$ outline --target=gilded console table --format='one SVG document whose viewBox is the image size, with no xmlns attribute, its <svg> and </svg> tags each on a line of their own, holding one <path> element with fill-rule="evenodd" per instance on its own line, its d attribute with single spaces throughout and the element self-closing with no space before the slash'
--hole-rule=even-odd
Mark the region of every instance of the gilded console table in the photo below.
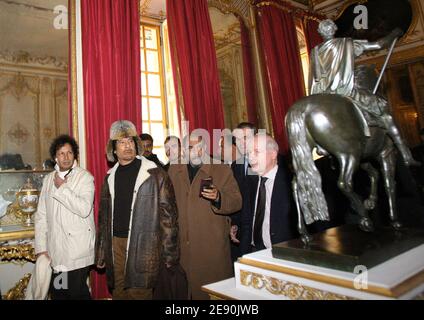
<svg viewBox="0 0 424 320">
<path fill-rule="evenodd" d="M 35 255 L 35 250 L 32 243 L 32 239 L 34 238 L 34 228 L 26 228 L 24 229 L 12 226 L 3 226 L 0 235 L 0 261 L 5 262 L 18 260 L 31 262 L 35 263 L 36 260 Z M 25 292 L 32 274 L 26 274 L 20 281 L 3 296 L 3 299 L 8 300 L 19 300 L 24 299 Z"/>
</svg>

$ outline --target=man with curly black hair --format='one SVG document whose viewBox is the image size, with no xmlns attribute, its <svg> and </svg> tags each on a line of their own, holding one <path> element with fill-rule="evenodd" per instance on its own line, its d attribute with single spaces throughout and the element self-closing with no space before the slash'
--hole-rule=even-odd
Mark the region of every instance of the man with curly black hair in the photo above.
<svg viewBox="0 0 424 320">
<path fill-rule="evenodd" d="M 50 286 L 50 292 L 52 300 L 83 299 L 91 299 L 87 283 L 89 268 L 94 262 L 95 228 L 93 211 L 94 189 L 94 178 L 89 172 L 79 167 L 77 162 L 79 151 L 77 141 L 68 135 L 61 135 L 54 140 L 50 147 L 50 154 L 55 163 L 55 170 L 46 176 L 44 180 L 37 211 L 35 215 L 35 251 L 37 258 L 44 254 L 50 259 L 53 270 Z"/>
</svg>

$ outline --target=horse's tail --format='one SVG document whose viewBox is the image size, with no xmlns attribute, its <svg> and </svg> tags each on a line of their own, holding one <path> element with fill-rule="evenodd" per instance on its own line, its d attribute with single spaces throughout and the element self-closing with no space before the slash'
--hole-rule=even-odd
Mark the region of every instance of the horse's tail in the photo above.
<svg viewBox="0 0 424 320">
<path fill-rule="evenodd" d="M 288 133 L 290 148 L 292 153 L 293 165 L 295 172 L 295 177 L 298 187 L 298 196 L 299 202 L 306 224 L 310 224 L 319 220 L 329 220 L 328 209 L 324 194 L 322 190 L 321 176 L 315 165 L 312 155 L 312 150 L 307 140 L 305 117 L 307 104 L 302 100 L 295 103 L 290 109 L 286 116 L 285 122 Z"/>
</svg>

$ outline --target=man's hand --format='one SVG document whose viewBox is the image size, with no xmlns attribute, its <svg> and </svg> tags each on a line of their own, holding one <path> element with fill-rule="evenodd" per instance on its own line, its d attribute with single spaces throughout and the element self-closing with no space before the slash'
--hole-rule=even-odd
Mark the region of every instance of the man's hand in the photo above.
<svg viewBox="0 0 424 320">
<path fill-rule="evenodd" d="M 233 243 L 240 244 L 240 242 L 237 238 L 236 235 L 237 237 L 238 226 L 236 225 L 232 225 L 230 231 L 230 238 Z"/>
<path fill-rule="evenodd" d="M 219 192 L 216 186 L 212 185 L 208 188 L 205 188 L 201 193 L 201 194 L 205 199 L 213 201 L 218 201 L 219 199 Z"/>
<path fill-rule="evenodd" d="M 61 187 L 63 184 L 67 182 L 67 181 L 66 177 L 65 179 L 61 179 L 58 174 L 57 172 L 55 173 L 54 182 L 55 186 L 57 189 Z"/>
<path fill-rule="evenodd" d="M 43 251 L 45 252 L 41 252 L 37 254 L 36 255 L 36 261 L 41 255 L 45 255 L 50 261 L 51 259 L 47 251 Z"/>
</svg>

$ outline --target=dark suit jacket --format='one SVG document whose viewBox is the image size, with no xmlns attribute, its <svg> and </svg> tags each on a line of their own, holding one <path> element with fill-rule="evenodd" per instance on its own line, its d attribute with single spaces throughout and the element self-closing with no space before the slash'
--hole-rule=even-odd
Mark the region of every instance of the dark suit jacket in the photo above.
<svg viewBox="0 0 424 320">
<path fill-rule="evenodd" d="M 160 168 L 164 169 L 164 166 L 162 162 L 158 159 L 157 155 L 152 153 L 150 156 L 146 157 L 148 160 L 152 161 Z"/>
<path fill-rule="evenodd" d="M 237 225 L 238 227 L 237 239 L 241 240 L 240 239 L 242 231 L 242 223 L 243 217 L 250 214 L 251 209 L 250 207 L 251 203 L 251 199 L 250 195 L 252 188 L 254 191 L 257 185 L 258 177 L 257 175 L 245 175 L 245 167 L 244 163 L 238 164 L 236 160 L 231 166 L 234 176 L 238 184 L 242 198 L 242 209 L 239 211 L 231 215 L 231 225 Z M 232 244 L 232 260 L 234 261 L 243 254 L 247 252 L 241 252 L 242 246 L 241 242 L 239 246 Z"/>
<path fill-rule="evenodd" d="M 297 220 L 297 215 L 295 207 L 293 204 L 291 188 L 291 176 L 288 170 L 287 165 L 283 157 L 279 158 L 278 170 L 275 178 L 271 200 L 270 227 L 271 243 L 274 244 L 292 239 L 298 237 L 298 233 L 296 228 Z M 251 252 L 251 248 L 253 221 L 255 209 L 255 205 L 257 185 L 256 183 L 250 195 L 249 213 L 242 217 L 242 223 L 240 245 L 241 254 L 245 254 Z"/>
<path fill-rule="evenodd" d="M 231 168 L 240 190 L 240 192 L 243 198 L 243 205 L 241 210 L 231 216 L 232 225 L 236 225 L 240 227 L 241 225 L 241 215 L 249 209 L 250 202 L 249 197 L 250 190 L 252 185 L 256 186 L 258 179 L 257 175 L 245 175 L 245 168 L 244 163 L 237 164 L 236 161 L 232 163 Z"/>
</svg>

